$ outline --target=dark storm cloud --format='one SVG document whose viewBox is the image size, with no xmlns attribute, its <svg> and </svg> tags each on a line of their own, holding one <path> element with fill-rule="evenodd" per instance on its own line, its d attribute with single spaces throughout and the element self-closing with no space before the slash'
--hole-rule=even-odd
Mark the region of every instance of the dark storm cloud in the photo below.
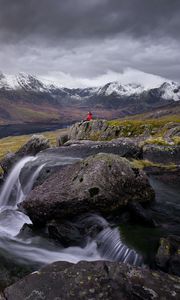
<svg viewBox="0 0 180 300">
<path fill-rule="evenodd" d="M 107 73 L 115 72 L 120 74 L 125 68 L 130 68 L 159 75 L 180 81 L 180 56 L 179 52 L 180 46 L 180 0 L 0 0 L 0 67 L 4 72 L 13 73 L 21 71 L 52 77 L 61 78 L 66 72 L 67 83 L 74 78 L 81 78 L 92 79 Z M 110 80 L 115 77 L 108 77 Z"/>
<path fill-rule="evenodd" d="M 60 40 L 70 38 L 107 38 L 120 33 L 137 37 L 156 36 L 163 37 L 164 35 L 172 37 L 180 38 L 179 30 L 180 28 L 180 20 L 179 16 L 180 8 L 180 0 L 87 0 L 67 0 L 63 1 L 59 0 L 0 0 L 0 26 L 4 39 L 10 39 L 16 41 L 32 36 L 36 36 L 40 38 Z"/>
</svg>

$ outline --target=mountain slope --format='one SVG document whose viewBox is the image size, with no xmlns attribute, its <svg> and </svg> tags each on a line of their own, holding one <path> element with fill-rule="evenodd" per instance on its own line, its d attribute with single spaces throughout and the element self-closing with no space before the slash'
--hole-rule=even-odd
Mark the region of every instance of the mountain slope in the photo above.
<svg viewBox="0 0 180 300">
<path fill-rule="evenodd" d="M 112 82 L 100 87 L 78 89 L 72 89 L 63 87 L 59 84 L 55 84 L 52 82 L 41 80 L 36 77 L 27 74 L 21 73 L 15 76 L 0 74 L 0 124 L 31 122 L 51 122 L 60 121 L 64 122 L 82 119 L 88 110 L 92 110 L 97 117 L 111 118 L 134 114 L 141 113 L 165 106 L 175 102 L 180 103 L 180 85 L 173 82 L 166 82 L 157 88 L 145 89 L 142 85 L 136 84 L 122 84 L 118 82 Z"/>
</svg>

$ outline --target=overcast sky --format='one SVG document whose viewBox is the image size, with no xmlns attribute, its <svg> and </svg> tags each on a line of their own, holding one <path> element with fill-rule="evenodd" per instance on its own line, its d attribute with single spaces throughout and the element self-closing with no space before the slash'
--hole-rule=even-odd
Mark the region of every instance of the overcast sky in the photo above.
<svg viewBox="0 0 180 300">
<path fill-rule="evenodd" d="M 99 85 L 109 81 L 118 80 L 125 82 L 139 82 L 149 85 L 158 83 L 167 78 L 180 82 L 180 0 L 0 0 L 0 70 L 5 73 L 10 74 L 25 72 L 51 79 L 55 79 L 67 86 L 84 86 Z"/>
</svg>

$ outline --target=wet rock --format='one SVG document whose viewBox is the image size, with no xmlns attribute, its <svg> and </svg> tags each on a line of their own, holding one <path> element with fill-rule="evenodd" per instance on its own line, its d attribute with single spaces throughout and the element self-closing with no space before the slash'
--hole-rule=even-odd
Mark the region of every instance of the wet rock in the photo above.
<svg viewBox="0 0 180 300">
<path fill-rule="evenodd" d="M 14 153 L 9 153 L 0 161 L 0 165 L 3 170 L 5 174 L 5 175 L 11 170 L 13 165 L 18 161 L 18 159 Z"/>
<path fill-rule="evenodd" d="M 21 171 L 19 177 L 23 192 L 26 194 L 26 190 L 30 179 L 35 173 L 41 165 L 40 161 L 36 160 L 28 163 L 27 163 Z M 53 174 L 62 168 L 64 167 L 61 165 L 53 165 L 47 164 L 47 165 L 42 163 L 42 167 L 34 180 L 34 182 L 32 188 L 32 189 L 37 186 L 40 185 Z"/>
<path fill-rule="evenodd" d="M 139 146 L 137 141 L 133 140 L 129 138 L 118 138 L 111 141 L 101 141 L 79 140 L 71 140 L 67 142 L 62 146 L 58 148 L 45 150 L 44 153 L 49 154 L 61 155 L 68 156 L 76 157 L 85 158 L 91 155 L 94 155 L 101 152 L 105 153 L 109 153 L 116 154 L 122 157 L 130 158 L 141 159 L 143 154 L 142 151 L 142 147 Z"/>
<path fill-rule="evenodd" d="M 130 201 L 146 202 L 151 201 L 154 197 L 154 192 L 149 183 L 146 175 L 142 170 L 132 169 L 129 161 L 116 155 L 99 153 L 73 165 L 64 167 L 64 168 L 54 174 L 41 185 L 34 189 L 22 204 L 23 208 L 31 219 L 34 224 L 38 224 L 45 223 L 49 220 L 69 217 L 73 215 L 78 215 L 82 213 L 91 212 L 109 213 L 121 207 L 126 206 Z"/>
<path fill-rule="evenodd" d="M 20 231 L 16 237 L 22 239 L 26 239 L 35 235 L 35 233 L 33 231 L 33 226 L 34 225 L 30 224 L 25 223 L 21 229 L 20 230 Z"/>
<path fill-rule="evenodd" d="M 110 226 L 109 225 L 109 224 L 105 219 L 98 215 L 90 214 L 84 214 L 84 215 L 77 218 L 76 223 L 81 232 L 83 232 L 84 236 L 86 237 L 90 237 L 94 239 L 101 231 Z"/>
<path fill-rule="evenodd" d="M 44 151 L 43 151 L 37 155 L 35 160 L 26 163 L 22 170 L 21 170 L 19 178 L 24 193 L 26 194 L 26 190 L 28 189 L 30 181 L 33 179 L 33 184 L 32 189 L 36 186 L 40 185 L 48 178 L 52 176 L 52 174 L 53 174 L 61 169 L 66 165 L 74 163 L 80 159 L 68 157 L 63 157 L 62 155 L 44 154 Z"/>
<path fill-rule="evenodd" d="M 175 275 L 180 276 L 180 237 L 178 236 L 168 236 L 170 237 L 160 239 L 160 244 L 156 257 L 156 263 L 158 267 L 164 271 Z"/>
<path fill-rule="evenodd" d="M 61 243 L 64 247 L 77 246 L 83 246 L 83 242 L 84 236 L 80 231 L 75 225 L 68 222 L 63 223 L 61 224 L 54 220 L 54 221 L 49 222 L 47 225 L 49 236 L 55 240 Z"/>
<path fill-rule="evenodd" d="M 59 220 L 53 220 L 49 222 L 48 221 L 47 228 L 49 235 L 49 237 L 52 238 L 58 242 L 60 242 L 64 247 L 75 246 L 80 246 L 82 247 L 86 245 L 89 238 L 95 238 L 101 231 L 109 226 L 109 225 L 105 220 L 105 219 L 97 215 L 91 214 L 84 214 L 83 216 L 79 216 L 75 218 L 70 222 L 65 221 L 63 222 Z"/>
<path fill-rule="evenodd" d="M 7 154 L 5 158 L 0 162 L 0 165 L 5 173 L 7 174 L 12 168 L 14 164 L 15 164 L 22 158 L 26 156 L 33 156 L 37 154 L 37 153 L 50 147 L 49 139 L 48 141 L 44 136 L 40 135 L 33 135 L 29 141 L 24 145 L 15 153 L 11 153 Z"/>
<path fill-rule="evenodd" d="M 169 146 L 151 145 L 147 145 L 143 147 L 143 159 L 146 159 L 153 162 L 162 163 L 170 163 L 179 164 L 180 162 L 180 146 Z"/>
<path fill-rule="evenodd" d="M 56 146 L 58 147 L 64 145 L 68 140 L 69 139 L 68 134 L 62 134 L 57 138 L 56 142 Z"/>
<path fill-rule="evenodd" d="M 31 266 L 20 264 L 19 264 L 14 261 L 12 256 L 8 256 L 3 250 L 1 250 L 0 259 L 0 292 L 2 291 L 8 286 L 14 283 L 20 279 L 21 278 L 30 273 L 35 269 Z"/>
<path fill-rule="evenodd" d="M 179 299 L 180 295 L 179 287 L 180 285 L 180 281 L 178 277 L 170 276 L 164 273 L 160 272 L 151 271 L 137 267 L 133 267 L 129 265 L 115 262 L 95 261 L 97 262 L 80 262 L 77 264 L 73 264 L 65 262 L 56 262 L 43 268 L 39 271 L 29 275 L 13 285 L 5 289 L 4 293 L 6 300 L 42 299 L 47 300 L 55 300 L 59 299 L 64 300 L 85 299 L 122 300 L 135 300 L 139 299 L 144 300 L 164 299 L 162 300 Z"/>
</svg>

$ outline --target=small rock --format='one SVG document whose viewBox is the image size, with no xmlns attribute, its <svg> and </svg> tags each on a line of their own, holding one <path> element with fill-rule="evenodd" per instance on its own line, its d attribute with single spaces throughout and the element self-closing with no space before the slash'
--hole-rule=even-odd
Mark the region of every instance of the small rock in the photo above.
<svg viewBox="0 0 180 300">
<path fill-rule="evenodd" d="M 156 263 L 158 267 L 164 271 L 174 275 L 180 276 L 180 237 L 178 236 L 168 236 L 170 237 L 160 239 L 160 245 L 157 252 L 156 257 Z"/>
<path fill-rule="evenodd" d="M 69 139 L 68 134 L 62 134 L 57 138 L 56 142 L 56 146 L 59 147 L 65 144 L 68 140 Z"/>
</svg>

